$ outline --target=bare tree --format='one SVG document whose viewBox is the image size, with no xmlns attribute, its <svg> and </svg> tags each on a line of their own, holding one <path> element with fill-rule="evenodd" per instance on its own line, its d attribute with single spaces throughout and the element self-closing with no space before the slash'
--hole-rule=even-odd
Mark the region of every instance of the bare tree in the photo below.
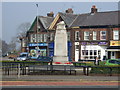
<svg viewBox="0 0 120 90">
<path fill-rule="evenodd" d="M 0 47 L 3 55 L 7 53 L 9 51 L 8 47 L 10 46 L 5 42 L 6 41 L 0 40 L 0 43 L 2 43 L 2 46 Z"/>
<path fill-rule="evenodd" d="M 17 29 L 17 34 L 16 38 L 17 46 L 20 44 L 17 43 L 21 43 L 20 37 L 21 38 L 26 37 L 26 34 L 29 29 L 31 25 L 29 22 L 25 22 L 25 23 L 20 24 Z M 19 52 L 20 48 L 21 44 L 19 47 L 17 47 Z"/>
<path fill-rule="evenodd" d="M 11 52 L 12 51 L 16 51 L 16 47 L 17 41 L 16 37 L 12 37 L 12 39 L 10 43 L 9 44 L 9 51 Z"/>
<path fill-rule="evenodd" d="M 23 23 L 18 26 L 17 30 L 18 32 L 17 31 L 17 35 L 18 39 L 20 37 L 25 37 L 26 35 L 26 33 L 29 29 L 31 25 L 29 22 L 25 22 L 27 23 Z"/>
</svg>

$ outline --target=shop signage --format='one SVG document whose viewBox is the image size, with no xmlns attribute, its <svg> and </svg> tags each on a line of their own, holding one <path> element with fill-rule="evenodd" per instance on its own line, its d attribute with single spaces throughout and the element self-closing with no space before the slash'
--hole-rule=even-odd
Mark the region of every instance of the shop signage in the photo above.
<svg viewBox="0 0 120 90">
<path fill-rule="evenodd" d="M 120 41 L 110 41 L 110 46 L 120 46 Z"/>
<path fill-rule="evenodd" d="M 98 42 L 83 42 L 80 44 L 85 45 L 98 45 Z"/>
<path fill-rule="evenodd" d="M 109 43 L 105 42 L 100 42 L 97 44 L 102 45 L 107 45 Z"/>
<path fill-rule="evenodd" d="M 46 43 L 39 43 L 37 44 L 33 43 L 28 45 L 29 46 L 48 46 L 48 44 Z"/>
</svg>

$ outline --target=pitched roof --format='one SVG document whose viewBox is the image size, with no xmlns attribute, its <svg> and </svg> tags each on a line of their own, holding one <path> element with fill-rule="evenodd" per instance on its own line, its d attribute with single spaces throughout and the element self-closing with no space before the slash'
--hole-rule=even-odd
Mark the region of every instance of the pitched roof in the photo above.
<svg viewBox="0 0 120 90">
<path fill-rule="evenodd" d="M 71 27 L 82 26 L 94 26 L 109 25 L 116 25 L 120 24 L 118 21 L 118 17 L 120 16 L 120 11 L 112 11 L 108 12 L 98 12 L 93 14 L 89 13 L 85 14 L 80 14 L 76 19 L 71 26 Z"/>
<path fill-rule="evenodd" d="M 54 17 L 51 17 L 39 16 L 39 19 L 43 25 L 43 26 L 46 30 L 50 25 L 51 23 L 54 19 Z"/>
<path fill-rule="evenodd" d="M 77 14 L 67 13 L 63 13 L 59 12 L 59 13 L 61 17 L 69 28 L 70 26 L 74 20 L 78 15 Z"/>
</svg>

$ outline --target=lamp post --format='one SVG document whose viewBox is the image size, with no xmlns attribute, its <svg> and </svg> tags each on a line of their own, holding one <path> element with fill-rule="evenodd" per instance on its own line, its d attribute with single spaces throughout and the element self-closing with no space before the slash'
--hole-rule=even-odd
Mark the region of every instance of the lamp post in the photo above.
<svg viewBox="0 0 120 90">
<path fill-rule="evenodd" d="M 37 14 L 36 19 L 37 17 L 37 21 L 36 30 L 37 28 L 36 32 L 36 36 L 37 48 L 37 56 L 38 54 L 38 48 L 39 50 L 38 41 L 38 4 L 36 4 L 37 8 Z"/>
</svg>

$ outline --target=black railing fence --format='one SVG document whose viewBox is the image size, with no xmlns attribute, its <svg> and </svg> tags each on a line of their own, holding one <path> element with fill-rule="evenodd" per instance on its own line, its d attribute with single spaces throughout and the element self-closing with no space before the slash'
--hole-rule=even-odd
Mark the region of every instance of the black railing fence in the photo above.
<svg viewBox="0 0 120 90">
<path fill-rule="evenodd" d="M 76 70 L 81 69 L 82 71 L 82 75 L 94 75 L 92 74 L 96 75 L 99 74 L 112 76 L 112 75 L 116 74 L 120 74 L 120 66 L 98 66 L 100 65 L 92 66 L 88 66 L 84 65 L 84 64 L 80 66 L 70 65 L 51 65 L 53 64 L 48 65 L 48 63 L 42 62 L 3 62 L 2 65 L 2 74 L 5 75 L 29 75 L 29 73 L 32 73 L 34 76 L 34 72 L 35 74 L 36 72 L 40 74 L 42 72 L 44 72 L 44 74 L 52 74 L 54 72 L 58 72 L 56 73 L 60 72 L 65 74 L 66 72 L 70 72 L 66 74 L 72 74 L 73 71 L 75 75 L 76 74 L 77 74 L 78 71 Z"/>
</svg>

